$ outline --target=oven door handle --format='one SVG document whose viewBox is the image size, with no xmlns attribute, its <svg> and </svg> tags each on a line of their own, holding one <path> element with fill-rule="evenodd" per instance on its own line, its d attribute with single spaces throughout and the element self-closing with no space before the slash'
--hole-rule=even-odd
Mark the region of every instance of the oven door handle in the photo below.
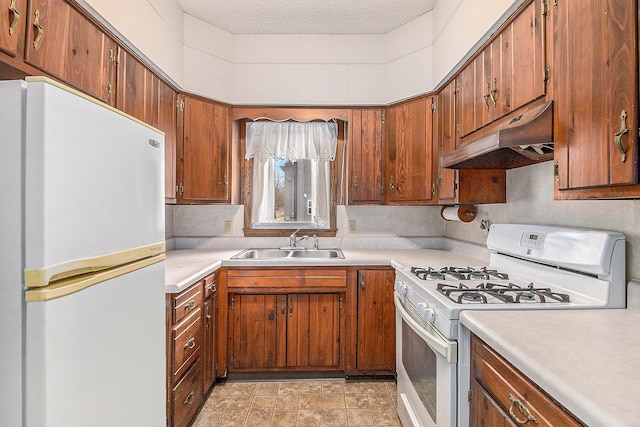
<svg viewBox="0 0 640 427">
<path fill-rule="evenodd" d="M 401 296 L 394 292 L 395 305 L 401 316 L 413 330 L 417 334 L 435 351 L 444 357 L 448 363 L 457 363 L 457 341 L 452 341 L 447 339 L 438 332 L 433 325 L 419 322 L 413 316 L 405 307 Z"/>
</svg>

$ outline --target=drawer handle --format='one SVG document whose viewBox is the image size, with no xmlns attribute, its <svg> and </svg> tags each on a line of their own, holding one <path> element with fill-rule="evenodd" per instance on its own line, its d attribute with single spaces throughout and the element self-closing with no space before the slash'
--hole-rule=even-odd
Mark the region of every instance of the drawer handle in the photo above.
<svg viewBox="0 0 640 427">
<path fill-rule="evenodd" d="M 184 346 L 184 348 L 186 348 L 193 349 L 195 346 L 195 338 L 193 337 L 189 339 Z"/>
<path fill-rule="evenodd" d="M 207 287 L 210 292 L 215 292 L 216 290 L 216 284 L 214 283 L 211 284 L 207 286 L 209 287 Z"/>
<path fill-rule="evenodd" d="M 192 405 L 195 399 L 195 396 L 193 391 L 191 391 L 184 401 L 184 405 Z"/>
<path fill-rule="evenodd" d="M 511 394 L 510 393 L 509 397 L 511 404 L 509 408 L 509 413 L 515 421 L 519 424 L 525 424 L 531 421 L 536 424 L 538 424 L 538 422 L 534 416 L 530 412 L 522 402 Z M 521 414 L 525 415 L 525 419 L 520 419 L 515 415 L 514 410 L 514 406 L 516 406 L 518 410 Z"/>
<path fill-rule="evenodd" d="M 193 310 L 196 306 L 196 304 L 195 300 L 190 300 L 185 306 L 185 310 L 189 311 Z"/>
</svg>

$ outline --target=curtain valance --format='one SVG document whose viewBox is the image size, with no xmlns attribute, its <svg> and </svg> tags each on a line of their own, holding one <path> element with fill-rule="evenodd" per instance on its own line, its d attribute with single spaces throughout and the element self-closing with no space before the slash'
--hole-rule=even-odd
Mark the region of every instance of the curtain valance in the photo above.
<svg viewBox="0 0 640 427">
<path fill-rule="evenodd" d="M 333 122 L 261 122 L 247 122 L 246 151 L 246 160 L 254 157 L 263 162 L 270 158 L 277 159 L 287 159 L 294 163 L 300 159 L 307 159 L 325 161 L 331 161 L 335 159 L 337 142 L 337 123 Z"/>
</svg>

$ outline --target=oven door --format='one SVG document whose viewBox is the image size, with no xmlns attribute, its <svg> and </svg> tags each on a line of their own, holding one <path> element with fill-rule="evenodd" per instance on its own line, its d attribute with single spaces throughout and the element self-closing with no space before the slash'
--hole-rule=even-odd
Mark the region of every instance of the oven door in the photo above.
<svg viewBox="0 0 640 427">
<path fill-rule="evenodd" d="M 449 427 L 456 425 L 456 380 L 457 342 L 446 339 L 432 324 L 425 321 L 419 316 L 411 303 L 395 291 L 396 321 L 396 355 L 397 377 L 397 411 L 403 426 L 438 427 Z"/>
</svg>

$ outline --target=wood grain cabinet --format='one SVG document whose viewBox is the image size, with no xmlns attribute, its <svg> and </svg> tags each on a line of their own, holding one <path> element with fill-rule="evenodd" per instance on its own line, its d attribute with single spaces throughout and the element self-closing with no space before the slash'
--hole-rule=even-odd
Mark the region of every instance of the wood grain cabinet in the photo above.
<svg viewBox="0 0 640 427">
<path fill-rule="evenodd" d="M 384 149 L 383 144 L 385 113 L 384 109 L 365 109 L 361 110 L 352 110 L 352 120 L 349 126 L 351 133 L 349 159 L 349 204 L 384 204 Z"/>
<path fill-rule="evenodd" d="M 394 293 L 395 271 L 390 268 L 371 268 L 357 270 L 357 341 L 356 374 L 395 374 L 395 316 Z"/>
<path fill-rule="evenodd" d="M 506 170 L 479 170 L 465 169 L 457 170 L 440 167 L 438 162 L 437 169 L 437 198 L 438 204 L 467 204 L 506 203 Z M 437 147 L 436 157 L 452 152 L 456 147 L 456 98 L 458 94 L 456 88 L 459 83 L 459 79 L 453 79 L 439 92 L 437 107 L 435 112 L 438 131 L 434 133 Z"/>
<path fill-rule="evenodd" d="M 471 388 L 469 396 L 470 410 L 470 426 L 500 426 L 535 425 L 540 427 L 563 426 L 567 427 L 583 425 L 527 378 L 482 341 L 473 335 L 471 342 L 472 349 L 471 362 Z"/>
<path fill-rule="evenodd" d="M 184 96 L 181 105 L 178 122 L 179 135 L 178 140 L 178 169 L 179 183 L 178 203 L 190 204 L 205 203 L 230 203 L 231 197 L 231 144 L 230 107 L 206 99 L 193 96 Z"/>
<path fill-rule="evenodd" d="M 386 140 L 385 145 L 386 177 L 385 200 L 387 204 L 401 204 L 414 205 L 435 204 L 435 184 L 433 162 L 433 114 L 432 109 L 433 97 L 427 97 L 392 106 L 387 109 L 385 124 Z"/>
<path fill-rule="evenodd" d="M 456 79 L 457 103 L 457 147 L 465 145 L 465 137 L 484 126 L 525 105 L 546 95 L 546 77 L 545 72 L 546 67 L 545 32 L 546 19 L 543 13 L 542 0 L 535 0 L 528 3 L 490 39 L 483 49 L 478 52 L 470 63 L 463 68 Z"/>
<path fill-rule="evenodd" d="M 217 329 L 217 310 L 218 306 L 217 293 L 217 281 L 218 273 L 214 272 L 203 279 L 204 290 L 203 313 L 203 391 L 205 392 L 214 384 L 216 377 L 216 351 Z"/>
<path fill-rule="evenodd" d="M 601 1 L 575 2 L 566 1 L 554 3 L 550 10 L 553 27 L 553 60 L 552 81 L 554 97 L 555 174 L 555 199 L 623 198 L 640 196 L 638 181 L 638 44 L 637 40 L 638 6 L 636 1 L 613 0 L 606 2 Z"/>
<path fill-rule="evenodd" d="M 231 269 L 227 271 L 228 311 L 228 372 L 275 371 L 280 370 L 303 371 L 335 371 L 344 369 L 343 361 L 345 317 L 343 313 L 346 287 L 346 269 L 320 269 Z"/>
<path fill-rule="evenodd" d="M 12 57 L 22 56 L 22 52 L 24 48 L 25 33 L 27 18 L 27 0 L 10 0 L 4 2 L 0 8 L 0 51 Z"/>
<path fill-rule="evenodd" d="M 30 0 L 30 14 L 27 26 L 27 36 L 25 50 L 25 61 L 29 64 L 112 106 L 116 104 L 117 44 L 83 14 L 63 0 Z"/>
<path fill-rule="evenodd" d="M 181 427 L 189 425 L 200 405 L 203 395 L 203 369 L 202 365 L 203 337 L 203 281 L 199 281 L 179 294 L 167 294 L 167 426 L 172 427 Z"/>
</svg>

